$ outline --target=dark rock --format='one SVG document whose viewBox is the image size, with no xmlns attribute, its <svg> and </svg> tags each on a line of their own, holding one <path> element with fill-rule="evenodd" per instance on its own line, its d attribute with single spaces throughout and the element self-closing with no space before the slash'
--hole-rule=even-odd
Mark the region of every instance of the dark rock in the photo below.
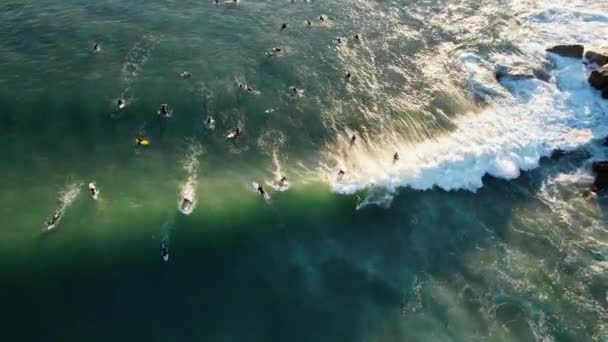
<svg viewBox="0 0 608 342">
<path fill-rule="evenodd" d="M 602 90 L 608 87 L 608 64 L 607 64 L 594 71 L 593 70 L 589 77 L 588 82 L 595 88 L 599 90 Z"/>
<path fill-rule="evenodd" d="M 535 66 L 527 65 L 520 64 L 520 65 L 517 64 L 512 66 L 502 65 L 497 65 L 495 69 L 495 76 L 498 81 L 503 79 L 520 80 L 530 79 L 535 78 L 539 79 L 543 81 L 547 81 L 550 79 L 550 75 L 548 71 L 548 65 Z"/>
<path fill-rule="evenodd" d="M 591 49 L 587 51 L 586 51 L 584 56 L 589 62 L 594 63 L 601 67 L 602 66 L 606 64 L 608 64 L 608 47 L 602 47 L 604 48 Z"/>
<path fill-rule="evenodd" d="M 608 161 L 601 161 L 592 163 L 592 170 L 596 173 L 596 177 L 594 182 L 593 189 L 595 191 L 599 191 L 608 188 Z"/>
<path fill-rule="evenodd" d="M 551 48 L 548 48 L 546 51 L 554 53 L 564 57 L 581 58 L 583 57 L 584 47 L 583 45 L 575 44 L 571 45 L 557 45 Z"/>
</svg>

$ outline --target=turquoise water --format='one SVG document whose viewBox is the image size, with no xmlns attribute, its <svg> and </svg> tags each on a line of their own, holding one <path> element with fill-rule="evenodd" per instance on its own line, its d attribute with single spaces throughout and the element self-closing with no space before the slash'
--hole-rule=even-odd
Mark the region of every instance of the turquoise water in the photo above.
<svg viewBox="0 0 608 342">
<path fill-rule="evenodd" d="M 608 8 L 601 2 L 388 1 L 307 2 L 243 1 L 237 5 L 195 1 L 45 1 L 8 0 L 0 4 L 2 31 L 0 70 L 0 174 L 0 273 L 3 339 L 25 341 L 536 341 L 589 341 L 607 339 L 608 243 L 605 195 L 590 195 L 590 161 L 607 156 L 598 139 L 606 135 L 606 105 L 585 85 L 585 71 L 578 61 L 545 55 L 544 46 L 559 40 L 602 43 L 608 32 Z M 493 68 L 520 63 L 546 69 L 553 79 L 495 82 Z M 183 195 L 194 198 L 193 212 L 185 215 L 178 208 Z M 58 226 L 49 232 L 44 222 L 59 209 L 63 214 Z M 134 137 L 143 132 L 152 142 L 148 148 L 135 147 Z M 170 104 L 174 116 L 165 120 L 156 114 L 163 103 Z M 100 189 L 99 200 L 90 199 L 86 185 L 93 180 Z M 260 182 L 272 197 L 264 202 L 251 183 Z M 245 132 L 235 141 L 226 140 L 226 133 L 238 126 Z M 169 243 L 170 260 L 161 261 L 160 241 Z M 238 82 L 253 86 L 258 94 L 239 91 Z M 281 189 L 274 183 L 285 174 L 290 188 Z M 289 95 L 292 84 L 305 91 L 300 97 Z M 276 45 L 283 50 L 273 58 L 264 53 Z M 126 99 L 127 108 L 116 110 L 117 99 Z M 210 115 L 216 120 L 213 130 L 204 124 Z M 347 71 L 354 75 L 349 83 L 342 78 Z M 347 170 L 343 179 L 337 180 L 338 169 Z M 180 78 L 181 71 L 190 71 L 192 78 Z M 336 47 L 336 37 L 349 39 Z M 92 51 L 97 41 L 102 51 Z"/>
</svg>

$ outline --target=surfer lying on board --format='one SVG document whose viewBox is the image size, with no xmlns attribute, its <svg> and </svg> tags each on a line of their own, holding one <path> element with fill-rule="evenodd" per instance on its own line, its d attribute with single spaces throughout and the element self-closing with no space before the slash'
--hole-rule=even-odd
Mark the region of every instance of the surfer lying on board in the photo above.
<svg viewBox="0 0 608 342">
<path fill-rule="evenodd" d="M 123 109 L 126 105 L 126 103 L 124 99 L 118 99 L 117 102 L 117 107 L 119 110 Z"/>
<path fill-rule="evenodd" d="M 149 140 L 142 134 L 138 134 L 135 139 L 136 145 L 139 146 L 145 146 L 149 145 Z"/>
<path fill-rule="evenodd" d="M 235 139 L 241 135 L 242 133 L 241 129 L 238 127 L 236 127 L 236 129 L 228 134 L 227 137 L 227 139 Z"/>
</svg>

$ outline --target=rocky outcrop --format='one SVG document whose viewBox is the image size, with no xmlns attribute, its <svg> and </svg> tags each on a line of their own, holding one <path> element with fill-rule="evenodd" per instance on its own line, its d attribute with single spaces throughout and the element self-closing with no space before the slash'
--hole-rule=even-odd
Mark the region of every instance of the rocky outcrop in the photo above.
<svg viewBox="0 0 608 342">
<path fill-rule="evenodd" d="M 605 65 L 596 70 L 592 71 L 588 79 L 588 81 L 594 88 L 602 91 L 602 98 L 608 98 L 608 64 Z"/>
<path fill-rule="evenodd" d="M 564 57 L 581 58 L 583 57 L 584 47 L 583 45 L 575 44 L 570 45 L 557 45 L 551 48 L 549 48 L 545 51 L 551 52 Z"/>
<path fill-rule="evenodd" d="M 593 188 L 594 191 L 599 191 L 608 188 L 608 161 L 601 161 L 592 163 L 592 168 L 596 175 Z"/>
<path fill-rule="evenodd" d="M 601 48 L 594 48 L 587 51 L 586 51 L 584 56 L 587 61 L 591 63 L 594 63 L 601 67 L 602 66 L 608 64 L 608 47 L 605 47 Z"/>
<path fill-rule="evenodd" d="M 539 65 L 537 66 L 521 64 L 516 64 L 511 66 L 507 65 L 497 65 L 495 68 L 495 76 L 498 81 L 505 79 L 516 80 L 520 80 L 536 78 L 547 82 L 550 78 L 550 74 L 548 70 L 549 65 Z"/>
</svg>

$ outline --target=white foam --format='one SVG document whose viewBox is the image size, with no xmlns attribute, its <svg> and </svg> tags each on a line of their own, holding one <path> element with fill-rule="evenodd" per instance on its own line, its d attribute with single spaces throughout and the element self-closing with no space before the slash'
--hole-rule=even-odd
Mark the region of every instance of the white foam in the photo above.
<svg viewBox="0 0 608 342">
<path fill-rule="evenodd" d="M 372 186 L 380 186 L 390 190 L 405 186 L 423 190 L 437 187 L 447 190 L 463 189 L 475 191 L 482 186 L 482 177 L 487 174 L 506 179 L 518 177 L 521 171 L 536 168 L 541 157 L 548 156 L 555 150 L 573 150 L 587 144 L 593 139 L 608 135 L 606 115 L 608 104 L 587 83 L 588 72 L 579 60 L 548 55 L 544 51 L 550 42 L 585 42 L 605 43 L 608 38 L 608 22 L 605 14 L 597 14 L 595 7 L 586 13 L 587 6 L 564 5 L 552 12 L 556 2 L 546 2 L 547 8 L 529 11 L 519 8 L 522 20 L 527 20 L 523 30 L 513 37 L 533 65 L 542 64 L 544 58 L 549 58 L 555 63 L 550 82 L 533 79 L 506 79 L 499 85 L 490 74 L 497 61 L 510 60 L 496 55 L 483 58 L 469 50 L 453 54 L 454 62 L 462 71 L 469 89 L 482 95 L 489 105 L 481 110 L 473 110 L 450 121 L 457 128 L 438 137 L 412 144 L 404 132 L 393 131 L 359 142 L 352 149 L 344 148 L 341 142 L 348 138 L 346 133 L 326 149 L 321 167 L 323 176 L 336 192 L 353 193 Z M 338 169 L 348 170 L 344 178 L 338 182 L 336 175 Z M 399 151 L 400 160 L 393 164 L 392 154 Z"/>
</svg>

